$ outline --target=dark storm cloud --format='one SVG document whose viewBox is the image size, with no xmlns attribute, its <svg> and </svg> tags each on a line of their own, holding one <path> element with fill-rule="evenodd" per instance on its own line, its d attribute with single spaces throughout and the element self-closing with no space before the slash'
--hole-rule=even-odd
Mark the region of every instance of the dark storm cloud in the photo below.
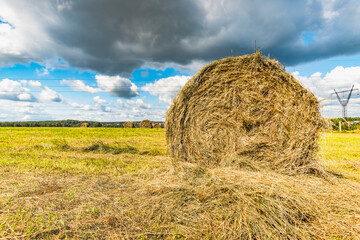
<svg viewBox="0 0 360 240">
<path fill-rule="evenodd" d="M 45 43 L 38 39 L 31 39 L 41 42 L 42 51 L 26 52 L 27 56 L 31 56 L 36 59 L 47 57 L 46 54 L 60 56 L 72 66 L 95 70 L 104 74 L 128 74 L 145 63 L 173 63 L 185 65 L 195 60 L 209 61 L 234 54 L 238 55 L 254 52 L 254 40 L 265 55 L 270 54 L 288 65 L 339 55 L 360 53 L 360 14 L 359 16 L 360 4 L 354 0 L 291 0 L 275 0 L 271 1 L 255 0 L 171 0 L 102 0 L 63 0 L 34 3 L 32 7 L 20 7 L 24 0 L 13 1 L 7 0 L 6 4 L 18 9 L 19 16 L 28 16 L 32 14 L 49 39 Z M 315 37 L 309 45 L 305 45 L 302 38 L 304 33 L 311 33 Z M 39 12 L 43 12 L 43 16 L 51 17 L 40 17 Z M 27 15 L 19 15 L 25 11 Z"/>
<path fill-rule="evenodd" d="M 189 36 L 195 35 L 197 30 L 201 28 L 199 12 L 193 2 L 187 0 L 181 1 L 155 0 L 124 0 L 120 1 L 110 0 L 101 1 L 95 0 L 80 0 L 72 2 L 71 8 L 59 11 L 61 26 L 49 26 L 48 30 L 52 37 L 59 43 L 79 49 L 85 54 L 86 58 L 79 59 L 77 55 L 70 52 L 67 56 L 67 60 L 74 65 L 97 70 L 103 73 L 112 74 L 122 72 L 128 72 L 141 65 L 147 60 L 152 61 L 187 61 L 186 57 L 181 55 L 181 41 Z"/>
</svg>

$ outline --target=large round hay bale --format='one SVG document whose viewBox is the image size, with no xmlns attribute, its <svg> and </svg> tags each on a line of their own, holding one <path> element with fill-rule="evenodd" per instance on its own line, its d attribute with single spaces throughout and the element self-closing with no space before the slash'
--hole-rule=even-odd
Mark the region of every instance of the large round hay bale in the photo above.
<svg viewBox="0 0 360 240">
<path fill-rule="evenodd" d="M 163 124 L 159 122 L 153 124 L 153 128 L 162 128 L 163 126 Z"/>
<path fill-rule="evenodd" d="M 257 169 L 267 167 L 281 171 L 291 172 L 308 171 L 316 162 L 315 157 L 318 146 L 317 142 L 318 132 L 324 122 L 320 113 L 317 99 L 311 92 L 307 90 L 290 74 L 286 73 L 278 61 L 265 58 L 258 52 L 251 55 L 227 58 L 213 62 L 201 69 L 181 90 L 176 97 L 167 114 L 165 124 L 167 141 L 169 150 L 173 157 L 185 161 L 199 163 L 208 166 L 246 166 Z"/>
<path fill-rule="evenodd" d="M 89 127 L 89 124 L 85 122 L 83 123 L 82 123 L 80 127 L 82 128 L 86 128 Z"/>
<path fill-rule="evenodd" d="M 123 128 L 134 128 L 134 126 L 133 122 L 129 121 L 127 122 L 125 122 L 123 126 L 125 127 Z"/>
<path fill-rule="evenodd" d="M 152 122 L 149 120 L 144 120 L 140 122 L 140 128 L 152 128 Z"/>
</svg>

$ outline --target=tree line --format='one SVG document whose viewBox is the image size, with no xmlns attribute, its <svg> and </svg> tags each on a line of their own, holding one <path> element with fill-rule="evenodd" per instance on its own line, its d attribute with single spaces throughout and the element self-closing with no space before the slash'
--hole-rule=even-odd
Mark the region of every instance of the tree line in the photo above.
<svg viewBox="0 0 360 240">
<path fill-rule="evenodd" d="M 123 128 L 125 122 L 104 122 L 90 121 L 68 120 L 56 120 L 52 121 L 26 121 L 4 122 L 0 122 L 0 127 L 81 127 L 83 123 L 87 123 L 87 127 L 100 127 L 119 128 Z M 135 128 L 139 128 L 140 126 L 140 122 L 133 122 L 134 129 Z"/>
<path fill-rule="evenodd" d="M 60 120 L 56 121 L 32 121 L 4 122 L 0 122 L 0 127 L 80 127 L 82 123 L 88 123 L 89 128 L 90 127 L 102 127 L 102 125 L 100 122 L 92 121 L 88 121 L 68 120 Z"/>
<path fill-rule="evenodd" d="M 360 117 L 347 117 L 345 118 L 334 118 L 330 119 L 330 123 L 332 130 L 339 131 L 339 122 L 341 122 L 341 126 L 342 130 L 349 131 L 360 129 Z"/>
<path fill-rule="evenodd" d="M 90 121 L 68 120 L 57 120 L 53 121 L 27 121 L 5 122 L 0 122 L 0 127 L 81 127 L 82 123 L 87 123 L 87 127 L 104 127 L 119 128 L 123 128 L 125 122 L 104 122 Z M 330 119 L 330 125 L 333 130 L 338 131 L 339 129 L 339 123 L 341 120 L 342 126 L 342 130 L 351 130 L 360 129 L 360 117 L 349 117 L 345 118 L 334 118 Z M 133 122 L 135 128 L 140 128 L 140 122 Z"/>
</svg>

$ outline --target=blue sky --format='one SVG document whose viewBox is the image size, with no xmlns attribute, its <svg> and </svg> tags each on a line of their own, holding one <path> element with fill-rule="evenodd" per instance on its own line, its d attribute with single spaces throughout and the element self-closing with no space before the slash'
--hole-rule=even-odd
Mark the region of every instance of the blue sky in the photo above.
<svg viewBox="0 0 360 240">
<path fill-rule="evenodd" d="M 216 1 L 212 0 L 158 1 L 145 4 L 144 0 L 125 1 L 105 0 L 61 0 L 53 1 L 1 0 L 0 5 L 0 97 L 0 121 L 49 120 L 72 119 L 106 121 L 120 121 L 150 119 L 154 121 L 164 120 L 166 111 L 176 94 L 186 82 L 202 66 L 214 60 L 229 56 L 253 53 L 255 39 L 263 54 L 277 59 L 286 65 L 286 70 L 291 73 L 320 99 L 324 99 L 321 110 L 325 117 L 341 117 L 341 108 L 336 99 L 329 97 L 333 89 L 346 90 L 353 86 L 360 89 L 360 15 L 360 3 L 354 0 L 296 0 L 292 1 L 276 0 L 270 2 L 237 0 Z M 348 106 L 348 116 L 360 116 L 360 98 L 356 91 Z M 274 15 L 268 12 L 278 12 Z"/>
</svg>

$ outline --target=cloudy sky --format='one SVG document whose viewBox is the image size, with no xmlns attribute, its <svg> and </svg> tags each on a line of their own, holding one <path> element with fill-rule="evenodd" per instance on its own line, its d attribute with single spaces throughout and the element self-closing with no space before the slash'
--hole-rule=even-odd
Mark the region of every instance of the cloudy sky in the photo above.
<svg viewBox="0 0 360 240">
<path fill-rule="evenodd" d="M 179 90 L 199 68 L 210 61 L 233 55 L 253 53 L 255 39 L 264 56 L 270 55 L 286 65 L 286 70 L 294 75 L 307 88 L 314 92 L 319 99 L 324 99 L 322 111 L 325 117 L 341 117 L 341 108 L 336 99 L 330 95 L 334 88 L 340 91 L 349 89 L 353 85 L 360 89 L 360 3 L 356 0 L 215 0 L 52 0 L 0 0 L 0 121 L 45 120 L 75 119 L 82 120 L 117 121 L 150 119 L 163 120 L 168 107 Z M 360 97 L 356 91 L 348 106 L 348 116 L 360 116 Z"/>
</svg>

